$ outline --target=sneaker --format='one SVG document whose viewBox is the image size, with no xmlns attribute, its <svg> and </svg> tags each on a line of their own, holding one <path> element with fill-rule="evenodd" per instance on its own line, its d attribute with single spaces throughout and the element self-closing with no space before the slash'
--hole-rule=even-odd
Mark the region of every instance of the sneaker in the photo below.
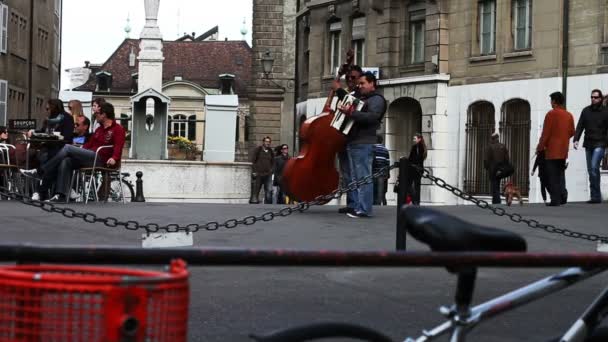
<svg viewBox="0 0 608 342">
<path fill-rule="evenodd" d="M 348 214 L 347 212 L 347 216 L 353 218 L 369 218 L 370 216 L 366 214 L 362 213 L 352 212 L 354 213 L 349 212 Z"/>
<path fill-rule="evenodd" d="M 70 200 L 76 200 L 80 198 L 80 194 L 75 191 L 72 189 L 71 188 L 70 195 Z"/>
<path fill-rule="evenodd" d="M 39 174 L 37 169 L 30 169 L 28 170 L 24 169 L 20 169 L 20 172 L 25 176 L 35 178 L 39 178 Z"/>
<path fill-rule="evenodd" d="M 41 199 L 40 194 L 38 192 L 34 192 L 31 198 L 32 201 L 40 201 Z"/>
<path fill-rule="evenodd" d="M 590 204 L 598 204 L 603 202 L 600 200 L 589 200 L 585 203 Z"/>
<path fill-rule="evenodd" d="M 355 213 L 355 209 L 347 207 L 343 207 L 343 208 L 338 209 L 338 213 L 345 214 L 351 213 Z"/>
<path fill-rule="evenodd" d="M 66 201 L 66 199 L 64 195 L 58 194 L 56 194 L 53 196 L 48 200 L 45 202 L 56 203 L 65 203 Z"/>
</svg>

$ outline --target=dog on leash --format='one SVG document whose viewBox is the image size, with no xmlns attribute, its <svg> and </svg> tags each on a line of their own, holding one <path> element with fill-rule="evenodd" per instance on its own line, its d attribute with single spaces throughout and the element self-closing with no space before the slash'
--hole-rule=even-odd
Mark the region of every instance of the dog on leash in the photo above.
<svg viewBox="0 0 608 342">
<path fill-rule="evenodd" d="M 523 205 L 522 197 L 520 189 L 511 182 L 509 182 L 504 185 L 503 192 L 504 197 L 505 195 L 507 206 L 511 206 L 512 203 L 514 198 L 518 198 L 520 205 Z"/>
</svg>

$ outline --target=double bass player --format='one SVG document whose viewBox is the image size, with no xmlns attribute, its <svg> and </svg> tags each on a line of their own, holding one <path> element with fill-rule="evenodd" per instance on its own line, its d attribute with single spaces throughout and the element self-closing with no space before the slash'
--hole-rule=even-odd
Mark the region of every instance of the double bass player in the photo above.
<svg viewBox="0 0 608 342">
<path fill-rule="evenodd" d="M 350 93 L 353 97 L 360 98 L 358 86 L 358 82 L 363 72 L 360 66 L 345 64 L 341 68 L 341 73 L 345 74 L 347 89 L 342 89 L 339 81 L 334 81 L 332 86 L 338 99 L 338 103 L 346 96 Z M 341 188 L 345 188 L 351 181 L 350 165 L 346 149 L 344 149 L 338 153 L 339 168 L 341 183 Z M 356 207 L 352 192 L 347 192 L 347 206 L 339 209 L 338 212 L 343 214 L 350 213 L 355 213 Z"/>
<path fill-rule="evenodd" d="M 359 180 L 371 175 L 372 170 L 373 152 L 373 146 L 377 140 L 377 132 L 386 110 L 386 102 L 383 96 L 377 92 L 377 80 L 373 73 L 367 72 L 359 77 L 358 84 L 359 92 L 364 105 L 361 110 L 356 110 L 355 105 L 345 106 L 340 106 L 338 109 L 354 121 L 353 127 L 349 132 L 347 136 L 347 141 L 346 150 L 349 161 L 351 176 L 351 181 Z M 355 212 L 347 212 L 348 216 L 354 218 L 372 217 L 373 199 L 373 187 L 372 183 L 367 183 L 352 192 L 351 196 L 354 201 Z"/>
</svg>

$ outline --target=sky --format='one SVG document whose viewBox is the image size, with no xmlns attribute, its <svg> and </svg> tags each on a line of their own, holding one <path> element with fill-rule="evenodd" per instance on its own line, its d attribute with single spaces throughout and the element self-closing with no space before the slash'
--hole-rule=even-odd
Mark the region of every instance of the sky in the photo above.
<svg viewBox="0 0 608 342">
<path fill-rule="evenodd" d="M 84 66 L 85 59 L 95 64 L 104 62 L 116 49 L 126 37 L 125 28 L 129 17 L 131 27 L 130 38 L 138 38 L 145 23 L 144 0 L 63 0 L 62 57 L 62 66 L 61 89 L 69 88 L 69 79 L 65 69 Z M 219 29 L 219 39 L 242 40 L 241 30 L 244 19 L 247 30 L 246 41 L 251 45 L 252 0 L 161 0 L 158 16 L 158 23 L 164 40 L 173 40 L 186 33 L 196 32 L 197 36 L 218 25 Z"/>
</svg>

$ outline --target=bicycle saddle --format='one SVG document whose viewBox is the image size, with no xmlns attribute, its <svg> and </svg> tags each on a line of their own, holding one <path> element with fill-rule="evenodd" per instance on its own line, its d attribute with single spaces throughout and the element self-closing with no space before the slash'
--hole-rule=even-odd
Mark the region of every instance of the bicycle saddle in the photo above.
<svg viewBox="0 0 608 342">
<path fill-rule="evenodd" d="M 401 210 L 401 214 L 407 224 L 407 230 L 415 239 L 428 245 L 434 251 L 450 252 L 455 251 L 487 251 L 520 252 L 526 251 L 527 246 L 524 238 L 515 233 L 504 230 L 482 226 L 470 223 L 453 216 L 427 208 L 410 206 Z"/>
</svg>

